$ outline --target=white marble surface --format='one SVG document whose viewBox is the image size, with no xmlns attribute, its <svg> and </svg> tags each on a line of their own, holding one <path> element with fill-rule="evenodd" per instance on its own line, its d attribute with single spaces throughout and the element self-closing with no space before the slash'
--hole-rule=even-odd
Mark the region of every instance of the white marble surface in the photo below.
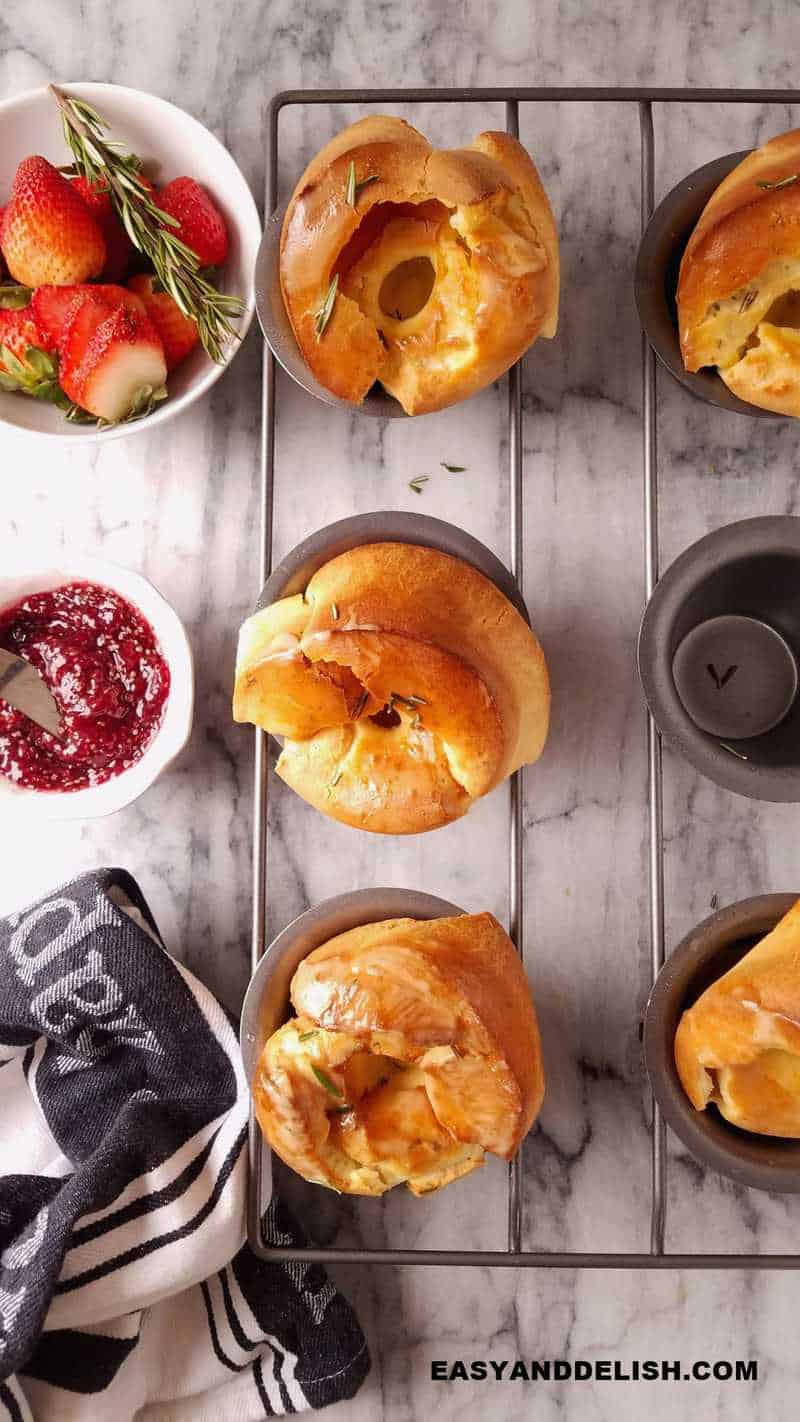
<svg viewBox="0 0 800 1422">
<path fill-rule="evenodd" d="M 540 1128 L 526 1146 L 526 1243 L 549 1248 L 643 1248 L 649 1227 L 648 1102 L 641 1071 L 637 1029 L 647 986 L 644 721 L 634 670 L 634 640 L 643 598 L 639 338 L 630 280 L 638 227 L 638 122 L 631 106 L 540 105 L 522 109 L 521 132 L 539 162 L 559 218 L 563 247 L 563 323 L 557 342 L 536 347 L 525 365 L 526 596 L 552 666 L 555 724 L 545 758 L 526 780 L 528 960 L 544 1030 L 550 1088 Z M 0 433 L 0 468 L 9 542 L 35 541 L 42 531 L 144 570 L 185 616 L 199 665 L 199 702 L 192 744 L 171 772 L 137 805 L 108 821 L 57 826 L 31 837 L 3 825 L 0 909 L 9 909 L 84 866 L 120 862 L 136 873 L 169 942 L 235 1010 L 247 978 L 252 737 L 228 717 L 236 626 L 255 595 L 260 351 L 256 334 L 208 401 L 163 431 L 90 451 L 56 450 Z M 298 85 L 522 83 L 792 84 L 800 18 L 793 3 L 583 3 L 417 0 L 408 5 L 220 0 L 214 7 L 159 0 L 5 2 L 0 17 L 0 98 L 55 77 L 109 79 L 157 91 L 198 114 L 229 146 L 262 199 L 264 106 L 275 89 Z M 376 1366 L 358 1399 L 336 1411 L 350 1422 L 446 1417 L 571 1419 L 693 1416 L 778 1422 L 796 1415 L 800 1392 L 796 1329 L 800 1276 L 340 1269 L 369 1333 Z M 384 506 L 418 509 L 461 524 L 508 558 L 505 383 L 459 409 L 415 422 L 378 423 L 331 413 L 280 381 L 276 552 L 331 518 Z M 500 791 L 463 822 L 425 840 L 375 841 L 323 821 L 281 789 L 274 794 L 270 921 L 276 929 L 306 904 L 347 887 L 379 882 L 413 885 L 505 914 L 505 795 Z M 717 414 L 660 378 L 664 563 L 709 529 L 750 513 L 798 512 L 795 426 Z M 709 908 L 759 891 L 800 888 L 795 807 L 759 805 L 718 791 L 670 754 L 665 755 L 669 943 L 674 944 Z M 379 1242 L 495 1247 L 504 1241 L 504 1170 L 492 1167 L 425 1204 L 401 1198 L 346 1210 L 313 1201 L 316 1231 Z M 668 1242 L 673 1249 L 793 1250 L 800 1235 L 800 1201 L 755 1195 L 703 1173 L 671 1142 Z M 431 1358 L 758 1358 L 759 1384 L 432 1384 Z M 798 120 L 795 109 L 657 108 L 658 192 L 706 159 L 760 140 Z M 283 189 L 313 147 L 356 111 L 317 109 L 282 120 Z M 501 107 L 429 106 L 407 115 L 443 143 L 504 122 Z M 407 480 L 423 471 L 433 476 L 418 499 Z M 439 461 L 468 465 L 466 475 L 445 474 Z"/>
</svg>

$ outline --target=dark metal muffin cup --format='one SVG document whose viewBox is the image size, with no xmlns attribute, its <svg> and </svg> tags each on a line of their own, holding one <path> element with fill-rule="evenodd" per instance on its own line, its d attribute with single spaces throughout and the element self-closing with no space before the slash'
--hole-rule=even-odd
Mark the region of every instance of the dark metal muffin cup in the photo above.
<svg viewBox="0 0 800 1422">
<path fill-rule="evenodd" d="M 358 414 L 384 418 L 408 417 L 400 404 L 377 383 L 359 405 L 338 397 L 319 382 L 313 374 L 297 344 L 285 307 L 280 285 L 280 239 L 286 208 L 282 207 L 273 213 L 266 223 L 256 263 L 255 276 L 255 290 L 256 310 L 263 335 L 280 365 L 295 382 L 320 401 Z"/>
<path fill-rule="evenodd" d="M 278 934 L 261 959 L 252 977 L 245 996 L 240 1023 L 240 1044 L 247 1081 L 251 1084 L 260 1054 L 266 1041 L 290 1015 L 289 990 L 292 978 L 301 961 L 316 948 L 338 935 L 361 925 L 404 917 L 424 920 L 462 915 L 464 910 L 450 902 L 422 892 L 398 888 L 370 888 L 346 893 L 324 901 L 300 915 Z M 272 1181 L 267 1176 L 262 1187 L 265 1198 L 269 1197 Z M 264 1151 L 264 1170 L 271 1170 L 270 1153 Z"/>
<path fill-rule="evenodd" d="M 638 667 L 644 694 L 659 731 L 697 770 L 722 787 L 757 800 L 800 803 L 800 697 L 796 699 L 778 724 L 759 735 L 729 741 L 705 732 L 691 718 L 676 686 L 673 665 L 677 652 L 687 635 L 700 625 L 732 614 L 762 622 L 778 634 L 789 654 L 800 662 L 800 518 L 789 516 L 764 516 L 730 524 L 704 537 L 679 556 L 660 579 L 645 610 L 638 639 Z M 742 641 L 741 654 L 730 662 L 740 680 L 758 675 L 758 665 L 752 660 L 752 642 Z M 737 683 L 724 680 L 731 668 L 700 668 L 700 674 L 720 671 L 720 695 L 728 695 Z"/>
<path fill-rule="evenodd" d="M 259 611 L 278 599 L 304 591 L 314 573 L 329 561 L 352 548 L 374 543 L 393 542 L 433 548 L 459 559 L 475 568 L 496 585 L 529 624 L 528 612 L 514 578 L 497 556 L 478 540 L 455 525 L 426 515 L 385 510 L 346 518 L 322 528 L 298 544 L 280 563 L 266 581 L 254 610 Z"/>
<path fill-rule="evenodd" d="M 655 210 L 642 237 L 637 256 L 634 280 L 635 299 L 641 324 L 656 355 L 673 376 L 696 397 L 728 411 L 753 417 L 786 418 L 776 412 L 765 410 L 739 399 L 712 368 L 690 373 L 685 369 L 680 349 L 676 303 L 677 286 L 681 260 L 690 236 L 707 202 L 720 183 L 751 150 L 745 150 L 716 159 L 695 170 L 674 187 Z"/>
<path fill-rule="evenodd" d="M 711 983 L 723 975 L 785 915 L 800 895 L 775 893 L 746 899 L 709 916 L 688 934 L 669 957 L 652 990 L 645 1014 L 643 1045 L 645 1062 L 652 1089 L 665 1120 L 697 1161 L 738 1184 L 775 1193 L 800 1193 L 800 1141 L 755 1134 L 730 1125 L 713 1106 L 697 1112 L 682 1087 L 675 1064 L 674 1041 L 681 1015 Z"/>
</svg>

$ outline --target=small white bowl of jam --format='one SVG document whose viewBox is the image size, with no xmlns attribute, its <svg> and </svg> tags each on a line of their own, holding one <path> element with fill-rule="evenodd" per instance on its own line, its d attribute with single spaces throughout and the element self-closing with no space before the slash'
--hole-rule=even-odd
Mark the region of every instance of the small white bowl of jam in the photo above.
<svg viewBox="0 0 800 1422">
<path fill-rule="evenodd" d="M 0 573 L 0 646 L 29 660 L 49 685 L 61 713 L 60 736 L 52 736 L 0 698 L 0 806 L 4 812 L 33 813 L 47 819 L 87 818 L 109 814 L 131 803 L 150 786 L 187 743 L 192 723 L 194 677 L 191 652 L 185 630 L 176 612 L 146 578 L 128 569 L 93 557 L 66 555 L 38 567 L 5 564 Z"/>
</svg>

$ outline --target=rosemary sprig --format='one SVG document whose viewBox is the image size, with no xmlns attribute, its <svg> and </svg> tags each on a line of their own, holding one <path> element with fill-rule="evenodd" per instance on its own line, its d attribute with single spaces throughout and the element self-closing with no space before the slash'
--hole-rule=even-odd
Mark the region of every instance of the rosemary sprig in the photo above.
<svg viewBox="0 0 800 1422">
<path fill-rule="evenodd" d="M 338 288 L 339 276 L 337 272 L 331 280 L 324 300 L 315 317 L 315 332 L 317 340 L 320 340 L 327 326 L 333 311 Z"/>
<path fill-rule="evenodd" d="M 415 478 L 409 481 L 408 487 L 414 492 L 420 496 L 423 492 L 423 485 L 429 481 L 430 477 L 429 475 L 424 474 L 415 477 Z"/>
<path fill-rule="evenodd" d="M 326 794 L 327 798 L 331 798 L 334 789 L 338 784 L 341 779 L 343 774 L 343 769 L 339 768 L 328 783 L 326 787 Z"/>
<path fill-rule="evenodd" d="M 376 181 L 380 180 L 380 175 L 376 173 L 368 176 L 356 184 L 355 191 L 355 203 L 357 203 L 359 195 L 363 189 Z"/>
<path fill-rule="evenodd" d="M 440 464 L 446 471 L 455 473 L 458 472 L 467 472 L 467 467 L 440 461 Z"/>
<path fill-rule="evenodd" d="M 318 1036 L 318 1029 L 313 1029 L 300 1033 L 298 1037 L 299 1042 L 304 1042 Z"/>
<path fill-rule="evenodd" d="M 341 1100 L 344 1094 L 328 1075 L 320 1068 L 312 1063 L 312 1070 L 317 1080 L 324 1088 L 328 1092 L 333 1096 Z"/>
<path fill-rule="evenodd" d="M 159 282 L 172 297 L 184 315 L 196 322 L 201 344 L 211 359 L 221 364 L 224 344 L 237 335 L 231 322 L 242 314 L 243 304 L 239 298 L 219 292 L 201 272 L 197 255 L 170 229 L 180 225 L 156 205 L 141 176 L 142 161 L 117 141 L 104 137 L 108 125 L 91 106 L 51 84 L 50 88 L 60 108 L 65 139 L 73 156 L 76 171 L 92 183 L 100 181 L 106 184 L 115 210 L 133 244 L 152 264 Z"/>
<path fill-rule="evenodd" d="M 413 694 L 408 696 L 402 695 L 392 691 L 390 694 L 390 706 L 397 704 L 401 705 L 410 709 L 415 709 L 420 706 L 429 705 L 427 699 L 417 694 Z"/>
<path fill-rule="evenodd" d="M 743 761 L 747 761 L 748 757 L 726 742 L 719 741 L 719 745 L 735 757 Z"/>
<path fill-rule="evenodd" d="M 738 314 L 742 314 L 748 310 L 756 298 L 757 294 L 757 288 L 751 288 L 745 292 L 741 300 L 738 310 Z"/>
<path fill-rule="evenodd" d="M 768 180 L 757 181 L 756 186 L 764 190 L 779 190 L 795 184 L 800 180 L 800 174 L 792 174 L 781 179 L 772 181 Z"/>
<path fill-rule="evenodd" d="M 357 205 L 358 197 L 364 188 L 380 178 L 378 174 L 372 174 L 357 183 L 355 164 L 352 159 L 349 164 L 345 194 L 345 199 L 348 205 L 355 209 Z"/>
<path fill-rule="evenodd" d="M 369 698 L 369 692 L 365 688 L 361 693 L 350 714 L 351 720 L 358 720 L 362 713 L 366 705 Z"/>
<path fill-rule="evenodd" d="M 346 203 L 355 209 L 356 203 L 356 175 L 355 164 L 352 159 L 349 164 L 345 196 Z"/>
</svg>

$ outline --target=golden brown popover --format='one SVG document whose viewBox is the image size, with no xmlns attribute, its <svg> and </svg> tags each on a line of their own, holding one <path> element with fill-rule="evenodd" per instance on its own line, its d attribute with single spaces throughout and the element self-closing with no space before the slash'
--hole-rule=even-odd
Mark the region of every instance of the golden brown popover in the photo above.
<svg viewBox="0 0 800 1422">
<path fill-rule="evenodd" d="M 682 259 L 677 296 L 681 350 L 687 371 L 715 365 L 723 381 L 741 399 L 759 407 L 790 415 L 800 415 L 800 129 L 774 138 L 739 163 L 712 194 L 692 234 Z"/>
<path fill-rule="evenodd" d="M 327 562 L 311 579 L 304 593 L 282 599 L 250 617 L 240 630 L 233 705 L 234 720 L 249 721 L 284 739 L 277 773 L 314 807 L 347 825 L 380 833 L 406 834 L 434 829 L 464 814 L 471 804 L 523 765 L 539 758 L 548 731 L 550 692 L 544 654 L 532 629 L 499 589 L 469 564 L 433 549 L 398 543 L 380 543 L 355 548 Z"/>
<path fill-rule="evenodd" d="M 437 150 L 413 127 L 399 118 L 376 115 L 353 124 L 328 143 L 306 168 L 288 205 L 281 238 L 280 277 L 285 306 L 302 354 L 317 380 L 340 398 L 358 404 L 377 380 L 398 400 L 409 415 L 436 410 L 466 398 L 499 377 L 541 335 L 552 338 L 557 328 L 559 289 L 558 239 L 552 212 L 535 166 L 520 142 L 501 131 L 481 133 L 467 149 Z"/>
<path fill-rule="evenodd" d="M 681 1018 L 675 1040 L 676 1065 L 683 1087 L 696 1109 L 701 1110 L 713 1102 L 728 1121 L 748 1131 L 773 1136 L 800 1138 L 800 900 L 778 924 L 728 972 L 711 985 Z"/>
<path fill-rule="evenodd" d="M 430 920 L 396 919 L 351 929 L 313 951 L 299 966 L 291 985 L 291 1002 L 297 1014 L 269 1038 L 257 1063 L 252 1086 L 258 1120 L 271 1146 L 290 1166 L 307 1179 L 349 1194 L 378 1195 L 404 1181 L 416 1196 L 438 1188 L 480 1167 L 487 1151 L 510 1160 L 536 1118 L 545 1090 L 537 1017 L 524 970 L 510 939 L 490 913 Z"/>
</svg>

